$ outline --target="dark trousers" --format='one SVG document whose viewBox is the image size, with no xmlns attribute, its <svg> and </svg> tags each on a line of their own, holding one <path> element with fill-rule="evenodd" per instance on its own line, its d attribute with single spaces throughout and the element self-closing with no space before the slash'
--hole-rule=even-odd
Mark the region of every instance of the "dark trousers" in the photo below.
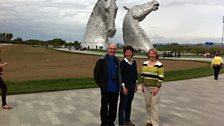
<svg viewBox="0 0 224 126">
<path fill-rule="evenodd" d="M 221 65 L 216 65 L 218 66 L 213 66 L 214 72 L 214 79 L 217 80 L 218 78 L 219 72 L 221 68 Z"/>
<path fill-rule="evenodd" d="M 2 91 L 1 96 L 2 94 L 2 106 L 7 105 L 6 101 L 7 87 L 5 83 L 4 82 L 0 76 L 0 87 Z"/>
<path fill-rule="evenodd" d="M 102 92 L 101 90 L 101 108 L 100 112 L 101 120 L 101 126 L 114 126 L 114 121 L 116 120 L 117 110 L 118 94 L 118 92 L 114 93 L 106 92 Z"/>
<path fill-rule="evenodd" d="M 131 111 L 131 107 L 134 95 L 134 91 L 131 91 L 129 90 L 127 95 L 123 95 L 123 92 L 120 93 L 120 97 L 119 112 L 119 123 L 120 125 L 124 125 L 126 121 L 127 122 L 130 121 Z"/>
</svg>

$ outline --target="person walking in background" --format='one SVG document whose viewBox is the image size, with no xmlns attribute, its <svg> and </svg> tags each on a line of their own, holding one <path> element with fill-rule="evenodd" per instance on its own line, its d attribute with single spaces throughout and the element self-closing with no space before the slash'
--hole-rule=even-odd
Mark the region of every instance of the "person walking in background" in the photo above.
<svg viewBox="0 0 224 126">
<path fill-rule="evenodd" d="M 164 77 L 164 70 L 163 65 L 162 63 L 158 61 L 159 56 L 157 50 L 155 49 L 150 49 L 148 53 L 148 56 L 149 60 L 144 62 L 142 68 L 141 76 L 142 84 L 142 92 L 144 93 L 146 109 L 148 115 L 147 120 L 146 126 L 159 126 L 159 110 L 160 92 L 161 88 Z"/>
<path fill-rule="evenodd" d="M 216 54 L 212 61 L 211 66 L 214 70 L 214 79 L 217 80 L 218 80 L 218 78 L 219 72 L 222 66 L 223 62 L 223 60 L 219 53 L 216 53 Z"/>
<path fill-rule="evenodd" d="M 126 46 L 125 48 L 124 46 L 123 53 L 125 58 L 120 62 L 120 67 L 121 75 L 122 85 L 120 93 L 119 113 L 119 125 L 122 126 L 131 125 L 129 126 L 134 126 L 134 125 L 130 119 L 131 113 L 131 109 L 132 101 L 134 97 L 134 93 L 137 92 L 138 88 L 137 73 L 137 64 L 135 60 L 133 58 L 133 48 L 130 46 Z"/>
<path fill-rule="evenodd" d="M 97 61 L 97 62 L 94 69 L 94 79 L 97 85 L 99 85 L 99 86 L 101 90 L 101 107 L 100 111 L 101 121 L 101 126 L 114 126 L 114 121 L 116 120 L 117 110 L 117 106 L 119 91 L 121 82 L 120 81 L 120 71 L 119 60 L 115 55 L 117 50 L 117 46 L 115 43 L 111 43 L 108 47 L 108 53 Z"/>
<path fill-rule="evenodd" d="M 7 86 L 3 80 L 2 78 L 3 74 L 3 67 L 7 66 L 8 63 L 4 62 L 3 64 L 0 58 L 0 87 L 2 91 L 1 90 L 2 102 L 2 109 L 12 109 L 12 107 L 7 104 L 6 100 L 7 90 Z"/>
</svg>

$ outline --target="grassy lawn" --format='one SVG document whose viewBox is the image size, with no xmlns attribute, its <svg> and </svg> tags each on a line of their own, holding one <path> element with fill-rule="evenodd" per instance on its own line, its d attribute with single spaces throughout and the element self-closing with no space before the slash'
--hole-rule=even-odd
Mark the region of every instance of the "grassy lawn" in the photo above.
<svg viewBox="0 0 224 126">
<path fill-rule="evenodd" d="M 33 93 L 42 92 L 57 91 L 61 90 L 78 89 L 89 88 L 93 88 L 97 87 L 97 86 L 92 78 L 71 78 L 69 79 L 63 79 L 43 80 L 23 81 L 15 81 L 17 82 L 8 81 L 6 82 L 8 86 L 8 94 L 16 94 Z M 194 78 L 212 75 L 213 74 L 213 70 L 211 68 L 205 67 L 201 67 L 203 68 L 191 69 L 186 70 L 170 71 L 165 73 L 165 81 L 170 81 L 186 79 Z M 222 70 L 222 74 L 224 72 L 223 68 Z"/>
<path fill-rule="evenodd" d="M 14 82 L 8 81 L 6 82 L 8 86 L 8 94 L 19 94 L 32 93 L 43 92 L 56 91 L 74 89 L 91 88 L 97 87 L 96 86 L 93 79 L 91 78 L 79 78 L 75 79 L 69 78 L 71 79 L 62 79 L 44 80 L 38 80 L 24 81 L 20 81 Z"/>
<path fill-rule="evenodd" d="M 206 67 L 201 67 L 203 68 L 192 69 L 184 70 L 174 71 L 170 71 L 166 73 L 165 74 L 165 81 L 169 81 L 182 80 L 186 79 L 197 78 L 206 76 L 213 75 L 213 69 Z"/>
</svg>

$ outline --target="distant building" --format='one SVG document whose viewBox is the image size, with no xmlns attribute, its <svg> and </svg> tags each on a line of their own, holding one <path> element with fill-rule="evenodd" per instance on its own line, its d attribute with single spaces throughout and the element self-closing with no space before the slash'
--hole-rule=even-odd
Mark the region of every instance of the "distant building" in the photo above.
<svg viewBox="0 0 224 126">
<path fill-rule="evenodd" d="M 214 45 L 214 42 L 205 42 L 205 45 Z"/>
</svg>

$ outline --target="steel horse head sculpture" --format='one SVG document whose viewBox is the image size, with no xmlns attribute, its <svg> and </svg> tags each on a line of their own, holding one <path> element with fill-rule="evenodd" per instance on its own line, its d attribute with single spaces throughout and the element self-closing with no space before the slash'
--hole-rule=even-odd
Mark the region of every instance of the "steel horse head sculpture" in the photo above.
<svg viewBox="0 0 224 126">
<path fill-rule="evenodd" d="M 96 4 L 88 21 L 85 34 L 83 39 L 82 42 L 82 48 L 91 48 L 95 49 L 100 47 L 105 49 L 107 47 L 108 43 L 108 37 L 112 37 L 115 35 L 116 31 L 115 24 L 115 20 L 117 13 L 118 8 L 116 4 L 116 0 L 98 0 Z"/>
<path fill-rule="evenodd" d="M 144 30 L 140 27 L 139 22 L 145 19 L 146 16 L 153 11 L 155 11 L 158 9 L 159 5 L 160 4 L 156 1 L 154 0 L 141 5 L 137 5 L 131 8 L 123 7 L 128 11 L 125 16 L 123 23 L 123 28 L 122 26 L 124 44 L 126 45 L 130 45 L 137 50 L 147 51 L 152 48 L 153 48 L 153 46 L 150 41 L 147 35 Z"/>
</svg>

